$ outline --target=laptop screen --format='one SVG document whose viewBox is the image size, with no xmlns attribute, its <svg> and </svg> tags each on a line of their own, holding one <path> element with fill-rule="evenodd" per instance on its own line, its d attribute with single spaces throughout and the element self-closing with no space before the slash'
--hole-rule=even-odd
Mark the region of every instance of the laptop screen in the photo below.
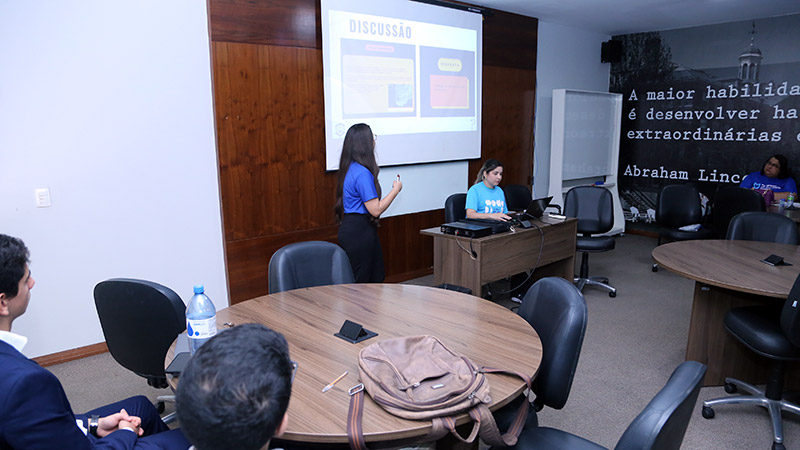
<svg viewBox="0 0 800 450">
<path fill-rule="evenodd" d="M 546 198 L 533 199 L 525 210 L 525 214 L 535 218 L 539 218 L 542 217 L 544 211 L 550 203 L 553 197 L 544 197 Z"/>
</svg>

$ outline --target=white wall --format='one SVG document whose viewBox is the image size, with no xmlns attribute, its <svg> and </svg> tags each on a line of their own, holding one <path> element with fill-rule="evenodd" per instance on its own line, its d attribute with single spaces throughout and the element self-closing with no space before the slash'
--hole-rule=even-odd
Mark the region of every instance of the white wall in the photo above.
<svg viewBox="0 0 800 450">
<path fill-rule="evenodd" d="M 25 354 L 34 357 L 104 341 L 93 303 L 92 290 L 97 282 L 112 277 L 144 278 L 166 284 L 187 301 L 194 283 L 203 283 L 218 308 L 228 304 L 224 259 L 214 127 L 206 1 L 190 0 L 81 0 L 69 2 L 0 1 L 0 106 L 0 232 L 22 238 L 31 250 L 31 271 L 37 281 L 27 313 L 15 322 L 13 330 L 30 338 Z M 50 188 L 52 207 L 35 207 L 34 188 Z"/>
<path fill-rule="evenodd" d="M 610 63 L 600 63 L 601 43 L 610 39 L 610 36 L 545 22 L 539 21 L 538 33 L 535 132 L 534 167 L 534 197 L 541 197 L 547 195 L 550 177 L 550 157 L 552 110 L 552 90 L 557 89 L 573 89 L 603 92 L 608 92 Z"/>
</svg>

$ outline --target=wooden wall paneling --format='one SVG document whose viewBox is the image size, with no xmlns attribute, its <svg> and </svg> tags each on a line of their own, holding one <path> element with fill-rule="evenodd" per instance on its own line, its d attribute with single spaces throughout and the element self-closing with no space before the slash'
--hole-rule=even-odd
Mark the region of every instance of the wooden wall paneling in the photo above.
<svg viewBox="0 0 800 450">
<path fill-rule="evenodd" d="M 289 47 L 262 46 L 249 44 L 214 43 L 214 60 L 217 121 L 223 206 L 227 241 L 244 239 L 334 224 L 333 207 L 336 174 L 325 172 L 323 123 L 321 56 L 318 50 Z"/>
<path fill-rule="evenodd" d="M 502 185 L 513 184 L 522 184 L 531 186 L 533 158 L 533 134 L 536 70 L 483 65 L 483 76 L 482 159 L 494 158 L 500 160 L 504 165 L 504 174 Z M 475 161 L 470 163 L 470 184 L 483 163 Z"/>
<path fill-rule="evenodd" d="M 261 184 L 260 178 L 264 175 L 258 170 L 258 156 L 259 144 L 256 130 L 260 127 L 255 118 L 257 116 L 252 99 L 258 98 L 258 86 L 250 81 L 257 76 L 257 48 L 251 45 L 234 45 L 213 43 L 212 60 L 214 77 L 215 105 L 220 173 L 220 184 L 226 242 L 258 235 L 261 220 L 263 216 L 260 196 L 253 194 L 251 187 Z"/>
<path fill-rule="evenodd" d="M 536 70 L 536 63 L 538 19 L 495 10 L 492 16 L 484 18 L 483 33 L 483 65 L 509 67 L 523 69 Z"/>
<path fill-rule="evenodd" d="M 433 257 L 433 240 L 428 236 L 423 236 L 418 232 L 423 229 L 438 226 L 444 222 L 444 209 L 438 209 L 417 213 L 385 218 L 380 220 L 379 235 L 383 252 L 387 278 L 389 282 L 403 281 L 432 273 Z"/>
<path fill-rule="evenodd" d="M 269 137 L 269 141 L 261 146 L 262 154 L 268 175 L 264 180 L 263 190 L 268 207 L 266 220 L 276 228 L 266 232 L 289 232 L 334 224 L 333 207 L 335 196 L 336 173 L 325 173 L 324 113 L 321 51 L 314 49 L 268 46 L 259 46 L 259 74 L 261 111 L 265 134 Z"/>
<path fill-rule="evenodd" d="M 212 41 L 246 43 L 267 45 L 301 47 L 321 49 L 320 0 L 210 0 L 209 9 L 211 36 Z"/>
<path fill-rule="evenodd" d="M 228 261 L 228 268 L 231 304 L 233 304 L 259 296 L 267 294 L 268 290 L 268 267 L 271 256 L 280 248 L 291 243 L 314 240 L 321 240 L 336 243 L 337 226 L 333 225 L 326 227 L 283 234 L 266 236 L 250 239 L 228 242 L 226 246 L 226 254 Z"/>
</svg>

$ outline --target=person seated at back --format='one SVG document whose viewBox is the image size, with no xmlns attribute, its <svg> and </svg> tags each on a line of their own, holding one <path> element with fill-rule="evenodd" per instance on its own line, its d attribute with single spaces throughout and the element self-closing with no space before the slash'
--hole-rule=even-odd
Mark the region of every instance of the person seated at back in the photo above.
<svg viewBox="0 0 800 450">
<path fill-rule="evenodd" d="M 260 324 L 243 324 L 221 332 L 202 345 L 191 359 L 179 378 L 176 399 L 177 414 L 183 431 L 195 450 L 253 450 L 266 449 L 272 437 L 278 437 L 285 431 L 287 424 L 287 410 L 291 392 L 292 370 L 287 343 L 284 336 Z"/>
<path fill-rule="evenodd" d="M 773 192 L 775 199 L 786 199 L 789 193 L 797 193 L 797 189 L 795 181 L 791 176 L 791 172 L 787 158 L 780 154 L 775 154 L 768 158 L 760 172 L 754 172 L 747 175 L 740 184 L 740 187 L 750 189 L 760 190 L 764 191 L 769 190 Z"/>
<path fill-rule="evenodd" d="M 501 163 L 495 159 L 488 159 L 483 165 L 478 173 L 473 186 L 468 190 L 465 207 L 466 211 L 466 218 L 477 219 L 491 219 L 505 221 L 510 220 L 503 190 L 498 185 L 502 179 L 503 167 Z"/>
<path fill-rule="evenodd" d="M 28 264 L 29 251 L 20 239 L 0 234 L 0 449 L 67 449 L 72 450 L 93 449 L 184 450 L 190 445 L 179 430 L 170 430 L 161 419 L 154 405 L 144 396 L 133 397 L 78 415 L 74 414 L 61 384 L 53 374 L 25 356 L 21 352 L 28 339 L 11 331 L 13 322 L 25 313 L 31 298 L 31 289 L 36 285 Z M 85 380 L 90 387 L 94 380 Z"/>
</svg>

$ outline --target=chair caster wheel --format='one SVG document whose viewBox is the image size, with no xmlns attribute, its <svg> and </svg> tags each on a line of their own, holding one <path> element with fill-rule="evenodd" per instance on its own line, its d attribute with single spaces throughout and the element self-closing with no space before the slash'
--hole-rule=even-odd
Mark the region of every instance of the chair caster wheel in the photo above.
<svg viewBox="0 0 800 450">
<path fill-rule="evenodd" d="M 658 267 L 655 265 L 653 265 L 651 269 L 653 273 L 654 272 L 658 272 Z"/>
<path fill-rule="evenodd" d="M 165 402 L 161 401 L 160 401 L 156 403 L 155 406 L 159 414 L 162 414 L 165 410 Z"/>
<path fill-rule="evenodd" d="M 773 450 L 784 450 L 787 448 L 781 443 L 777 443 L 773 442 L 772 449 Z"/>
<path fill-rule="evenodd" d="M 616 295 L 616 292 L 609 292 L 609 297 L 613 298 L 616 297 L 617 293 Z"/>
<path fill-rule="evenodd" d="M 710 407 L 703 406 L 702 411 L 702 416 L 706 419 L 713 419 L 715 415 L 715 414 L 714 410 Z"/>
<path fill-rule="evenodd" d="M 724 387 L 725 392 L 729 394 L 733 394 L 737 392 L 738 390 L 737 386 L 733 383 L 729 383 L 725 382 Z"/>
</svg>

